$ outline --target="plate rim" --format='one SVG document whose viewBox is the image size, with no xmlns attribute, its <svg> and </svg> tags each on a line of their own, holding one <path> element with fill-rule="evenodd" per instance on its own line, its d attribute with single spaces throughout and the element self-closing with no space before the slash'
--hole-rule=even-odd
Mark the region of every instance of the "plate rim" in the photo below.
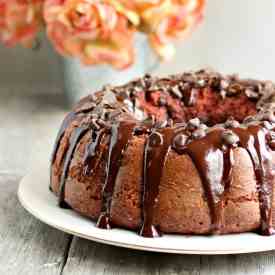
<svg viewBox="0 0 275 275">
<path fill-rule="evenodd" d="M 30 207 L 24 198 L 24 189 L 27 184 L 29 178 L 31 178 L 35 171 L 31 171 L 22 178 L 20 182 L 18 187 L 17 194 L 19 201 L 24 208 L 32 215 L 42 222 L 50 226 L 59 230 L 78 237 L 97 242 L 114 246 L 137 250 L 155 252 L 177 254 L 183 254 L 206 255 L 218 255 L 235 254 L 254 253 L 259 252 L 270 251 L 275 250 L 275 244 L 273 246 L 253 248 L 255 249 L 251 250 L 251 248 L 238 249 L 234 250 L 225 249 L 217 250 L 206 250 L 208 249 L 199 250 L 170 248 L 164 247 L 166 248 L 155 247 L 146 245 L 134 244 L 125 242 L 121 242 L 117 240 L 107 240 L 102 237 L 98 236 L 94 236 L 83 234 L 71 228 L 59 225 L 46 218 L 41 215 L 39 210 L 35 210 L 34 208 Z M 72 211 L 76 214 L 76 211 L 70 210 L 65 211 Z M 78 217 L 85 219 L 85 217 L 81 217 L 81 215 Z M 124 229 L 115 229 L 118 230 L 126 230 Z M 192 238 L 192 235 L 187 237 Z M 180 234 L 178 237 L 182 237 Z M 177 236 L 176 234 L 172 236 Z"/>
</svg>

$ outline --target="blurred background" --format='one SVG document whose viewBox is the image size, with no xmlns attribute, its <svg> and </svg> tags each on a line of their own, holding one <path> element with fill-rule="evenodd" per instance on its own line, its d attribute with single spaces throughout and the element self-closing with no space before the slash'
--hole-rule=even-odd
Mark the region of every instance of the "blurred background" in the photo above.
<svg viewBox="0 0 275 275">
<path fill-rule="evenodd" d="M 185 40 L 177 43 L 177 50 L 176 55 L 172 62 L 161 64 L 157 72 L 162 74 L 179 72 L 188 69 L 193 69 L 210 66 L 225 72 L 238 72 L 242 75 L 267 79 L 274 79 L 275 48 L 275 37 L 274 33 L 275 19 L 274 13 L 275 7 L 275 1 L 269 0 L 262 1 L 254 0 L 244 0 L 240 1 L 236 0 L 227 1 L 213 0 L 208 0 L 205 19 L 204 21 L 192 35 Z M 20 87 L 17 93 L 27 92 L 40 93 L 59 93 L 63 82 L 59 56 L 57 56 L 48 41 L 42 39 L 42 48 L 38 51 L 27 50 L 20 47 L 8 49 L 0 44 L 0 58 L 1 62 L 0 71 L 0 88 L 3 93 L 6 86 Z"/>
<path fill-rule="evenodd" d="M 63 76 L 61 62 L 61 57 L 56 54 L 47 40 L 42 37 L 41 49 L 37 51 L 30 50 L 19 47 L 8 49 L 0 45 L 0 91 L 1 95 L 0 120 L 0 155 L 5 157 L 0 158 L 1 173 L 8 173 L 11 166 L 20 173 L 24 172 L 28 166 L 28 161 L 25 156 L 30 154 L 30 150 L 33 146 L 34 142 L 48 136 L 53 136 L 53 129 L 57 129 L 65 110 L 63 91 Z M 275 19 L 274 13 L 275 9 L 275 1 L 271 0 L 260 1 L 256 0 L 234 0 L 228 1 L 208 0 L 205 20 L 191 36 L 177 44 L 177 53 L 172 62 L 161 64 L 154 74 L 164 74 L 180 72 L 187 69 L 195 69 L 205 67 L 211 67 L 224 72 L 232 73 L 236 72 L 245 77 L 255 77 L 263 79 L 275 79 L 274 69 L 275 59 L 275 37 L 274 33 Z"/>
</svg>

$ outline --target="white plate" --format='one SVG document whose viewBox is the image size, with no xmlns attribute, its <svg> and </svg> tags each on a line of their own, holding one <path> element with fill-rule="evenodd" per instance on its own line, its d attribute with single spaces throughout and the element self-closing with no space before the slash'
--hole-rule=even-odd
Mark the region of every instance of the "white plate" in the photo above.
<svg viewBox="0 0 275 275">
<path fill-rule="evenodd" d="M 18 196 L 21 203 L 27 210 L 37 218 L 47 224 L 65 232 L 98 242 L 135 249 L 170 253 L 191 254 L 232 254 L 275 250 L 275 236 L 266 237 L 251 233 L 217 236 L 195 236 L 165 235 L 160 238 L 144 238 L 133 232 L 121 229 L 103 230 L 95 227 L 95 223 L 79 215 L 71 210 L 66 210 L 62 209 L 57 206 L 57 198 L 48 190 L 49 181 L 48 156 L 45 154 L 36 160 L 31 172 L 21 181 L 18 192 Z"/>
</svg>

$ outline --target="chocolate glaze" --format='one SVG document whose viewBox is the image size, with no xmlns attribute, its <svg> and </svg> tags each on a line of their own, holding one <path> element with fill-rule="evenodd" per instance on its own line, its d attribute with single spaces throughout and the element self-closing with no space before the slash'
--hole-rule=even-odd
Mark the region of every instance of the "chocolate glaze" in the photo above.
<svg viewBox="0 0 275 275">
<path fill-rule="evenodd" d="M 76 113 L 74 112 L 69 112 L 63 121 L 59 130 L 54 144 L 54 148 L 52 154 L 50 162 L 50 176 L 51 182 L 50 180 L 49 190 L 52 191 L 52 185 L 51 183 L 52 179 L 53 169 L 52 171 L 54 160 L 55 162 L 57 152 L 60 145 L 61 140 L 64 135 L 65 132 L 68 127 L 76 117 Z M 64 206 L 65 208 L 65 203 Z"/>
<path fill-rule="evenodd" d="M 50 162 L 50 175 L 52 175 L 52 168 L 54 161 L 55 161 L 57 152 L 60 145 L 61 140 L 64 135 L 65 132 L 69 125 L 80 115 L 91 112 L 94 109 L 95 105 L 93 102 L 89 102 L 88 97 L 87 99 L 82 100 L 83 105 L 81 109 L 77 109 L 74 111 L 68 113 L 62 123 L 59 130 L 54 144 L 54 148 L 52 154 Z M 51 184 L 50 184 L 49 188 L 51 192 L 52 191 Z M 89 103 L 87 107 L 86 104 L 88 103 Z"/>
<path fill-rule="evenodd" d="M 181 153 L 185 153 L 189 155 L 193 161 L 198 171 L 201 178 L 210 212 L 211 218 L 211 233 L 219 233 L 222 225 L 223 203 L 224 192 L 230 187 L 232 166 L 232 153 L 231 149 L 224 146 L 222 142 L 222 130 L 218 129 L 211 132 L 205 137 L 195 140 L 186 145 L 186 146 Z"/>
<path fill-rule="evenodd" d="M 59 130 L 56 138 L 52 155 L 51 159 L 51 163 L 53 163 L 55 161 L 56 155 L 57 152 L 60 144 L 60 142 L 66 130 L 71 123 L 76 117 L 76 113 L 75 112 L 71 112 L 67 114 L 67 115 L 63 121 Z"/>
<path fill-rule="evenodd" d="M 69 149 L 67 150 L 66 155 L 64 160 L 64 164 L 62 173 L 60 181 L 59 200 L 59 206 L 63 208 L 67 208 L 67 205 L 64 200 L 66 182 L 68 174 L 68 170 L 74 153 L 77 145 L 81 138 L 86 134 L 89 129 L 88 127 L 79 127 L 74 130 L 74 131 L 71 136 L 70 141 Z"/>
<path fill-rule="evenodd" d="M 199 172 L 202 182 L 210 211 L 211 219 L 211 233 L 220 233 L 223 222 L 223 200 L 227 191 L 230 187 L 231 180 L 232 165 L 234 164 L 232 146 L 225 145 L 222 138 L 223 129 L 218 129 L 210 132 L 203 138 L 194 140 L 185 146 L 185 148 L 179 147 L 174 149 L 180 154 L 185 153 L 190 156 Z M 261 218 L 261 225 L 260 232 L 264 235 L 269 235 L 274 233 L 272 226 L 272 203 L 273 185 L 272 162 L 272 157 L 271 152 L 267 145 L 266 139 L 267 135 L 267 130 L 259 124 L 242 128 L 233 128 L 232 131 L 238 136 L 239 140 L 238 146 L 244 148 L 248 153 L 253 164 L 259 197 Z"/>
<path fill-rule="evenodd" d="M 166 158 L 170 150 L 174 134 L 174 130 L 170 128 L 166 128 L 162 129 L 153 129 L 147 140 L 145 147 L 144 156 L 143 184 L 143 195 L 142 204 L 143 218 L 143 222 L 140 234 L 145 237 L 155 237 L 160 236 L 161 233 L 157 227 L 154 223 L 154 212 L 155 206 L 157 202 L 159 193 L 159 187 L 162 175 L 163 168 L 165 164 Z"/>
<path fill-rule="evenodd" d="M 91 176 L 96 169 L 98 165 L 101 158 L 102 157 L 98 155 L 99 153 L 98 149 L 101 143 L 102 138 L 103 138 L 106 133 L 106 129 L 102 129 L 96 132 L 95 129 L 92 133 L 91 142 L 87 144 L 84 156 L 84 175 L 87 176 Z"/>
<path fill-rule="evenodd" d="M 261 234 L 266 235 L 270 235 L 274 233 L 274 230 L 272 226 L 272 202 L 273 190 L 272 157 L 270 149 L 267 145 L 266 138 L 267 140 L 267 133 L 266 129 L 259 125 L 253 125 L 245 129 L 240 128 L 234 129 L 234 132 L 237 133 L 240 139 L 240 146 L 246 149 L 253 163 L 259 197 L 261 220 L 261 226 L 260 230 Z"/>
<path fill-rule="evenodd" d="M 112 227 L 110 219 L 110 212 L 112 197 L 115 185 L 116 177 L 118 173 L 122 159 L 123 153 L 133 135 L 136 122 L 130 121 L 121 121 L 113 124 L 111 129 L 109 149 L 108 158 L 106 165 L 106 172 L 105 182 L 103 186 L 102 193 L 102 206 L 101 213 L 98 219 L 97 224 L 98 227 L 108 229 Z"/>
<path fill-rule="evenodd" d="M 172 147 L 177 153 L 189 155 L 200 175 L 211 218 L 211 233 L 222 233 L 224 223 L 223 218 L 224 204 L 226 200 L 226 193 L 230 188 L 230 184 L 232 180 L 232 169 L 234 164 L 233 149 L 238 146 L 244 148 L 248 153 L 253 164 L 259 197 L 261 220 L 260 232 L 266 236 L 275 233 L 272 227 L 273 175 L 271 148 L 275 148 L 273 128 L 274 108 L 270 102 L 275 93 L 274 85 L 270 83 L 250 80 L 240 80 L 235 75 L 224 77 L 217 73 L 199 71 L 194 74 L 188 73 L 158 80 L 149 76 L 113 90 L 116 94 L 123 92 L 122 100 L 126 99 L 132 101 L 134 114 L 138 108 L 136 104 L 139 92 L 144 92 L 146 100 L 151 101 L 154 91 L 161 91 L 166 96 L 170 93 L 184 104 L 195 105 L 199 89 L 209 88 L 214 92 L 220 92 L 222 97 L 238 95 L 242 93 L 252 100 L 257 100 L 258 115 L 245 120 L 241 125 L 232 119 L 217 128 L 208 129 L 207 125 L 202 125 L 198 118 L 192 119 L 187 124 L 183 123 L 179 126 L 167 126 L 157 127 L 154 115 L 149 113 L 149 119 L 139 123 L 135 120 L 120 120 L 115 116 L 108 129 L 105 119 L 102 121 L 108 108 L 115 109 L 111 105 L 101 104 L 100 97 L 102 93 L 90 104 L 89 100 L 83 101 L 86 105 L 78 111 L 69 113 L 63 122 L 57 136 L 52 157 L 52 164 L 54 163 L 61 140 L 66 130 L 78 114 L 85 113 L 97 114 L 92 123 L 93 127 L 91 141 L 86 147 L 84 158 L 84 176 L 90 176 L 96 168 L 101 156 L 97 155 L 98 149 L 105 134 L 110 136 L 105 180 L 102 190 L 102 209 L 96 225 L 101 228 L 111 228 L 110 208 L 116 179 L 121 163 L 124 151 L 133 135 L 138 134 L 148 135 L 145 146 L 144 153 L 142 208 L 142 227 L 139 234 L 146 237 L 154 237 L 162 235 L 154 219 L 154 211 L 157 206 L 160 182 L 167 155 Z M 76 147 L 82 136 L 90 129 L 86 126 L 80 126 L 73 131 L 70 140 L 70 144 L 65 156 L 63 171 L 60 181 L 60 189 L 59 202 L 60 206 L 66 206 L 64 199 L 65 186 L 69 167 Z M 172 86 L 172 92 L 169 86 L 170 81 Z M 96 105 L 97 112 L 93 112 Z M 187 100 L 185 94 L 189 94 Z M 151 124 L 147 122 L 151 120 Z M 267 141 L 272 136 L 271 140 Z"/>
</svg>

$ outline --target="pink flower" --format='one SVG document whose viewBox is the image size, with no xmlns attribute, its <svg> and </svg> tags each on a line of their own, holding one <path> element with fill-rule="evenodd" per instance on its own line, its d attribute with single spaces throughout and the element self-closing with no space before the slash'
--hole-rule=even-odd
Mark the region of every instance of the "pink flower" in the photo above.
<svg viewBox="0 0 275 275">
<path fill-rule="evenodd" d="M 176 38 L 184 37 L 192 31 L 195 26 L 202 20 L 206 0 L 134 0 L 140 19 L 140 30 L 148 34 L 150 43 L 151 45 L 162 59 L 170 59 L 174 54 L 174 47 L 171 41 Z"/>
<path fill-rule="evenodd" d="M 123 69 L 132 64 L 134 60 L 133 45 L 133 34 L 134 30 L 133 25 L 138 23 L 138 16 L 133 12 L 124 8 L 119 1 L 111 0 L 102 1 L 96 0 L 45 0 L 44 15 L 46 23 L 48 36 L 59 53 L 67 56 L 78 57 L 85 64 L 109 64 L 119 69 Z"/>
<path fill-rule="evenodd" d="M 0 41 L 4 43 L 7 46 L 13 46 L 19 43 L 25 46 L 31 46 L 34 39 L 37 33 L 40 29 L 42 25 L 42 10 L 43 0 L 0 0 Z"/>
</svg>

